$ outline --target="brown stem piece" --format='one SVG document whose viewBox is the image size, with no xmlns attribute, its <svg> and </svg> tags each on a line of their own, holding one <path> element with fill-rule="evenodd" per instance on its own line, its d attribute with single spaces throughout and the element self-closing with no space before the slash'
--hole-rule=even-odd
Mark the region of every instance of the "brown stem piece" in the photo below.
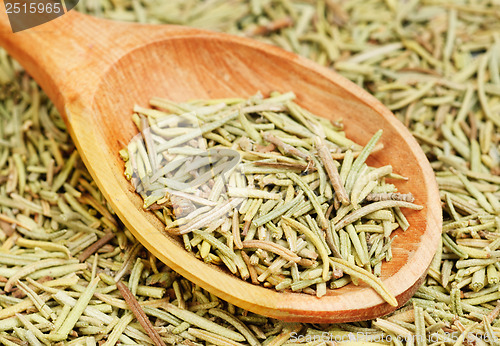
<svg viewBox="0 0 500 346">
<path fill-rule="evenodd" d="M 137 300 L 127 286 L 123 282 L 119 281 L 115 284 L 136 318 L 156 346 L 167 346 L 161 338 L 159 334 L 154 328 L 152 324 Z"/>
<path fill-rule="evenodd" d="M 84 262 L 87 259 L 102 247 L 115 237 L 115 233 L 111 232 L 107 232 L 104 236 L 88 247 L 80 254 L 79 259 L 80 262 Z"/>
</svg>

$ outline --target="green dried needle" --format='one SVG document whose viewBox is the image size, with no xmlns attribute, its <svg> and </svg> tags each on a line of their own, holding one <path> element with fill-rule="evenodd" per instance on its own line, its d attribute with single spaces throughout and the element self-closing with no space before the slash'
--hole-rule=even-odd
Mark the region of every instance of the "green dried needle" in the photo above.
<svg viewBox="0 0 500 346">
<path fill-rule="evenodd" d="M 309 199 L 318 215 L 319 224 L 323 230 L 324 229 L 328 228 L 328 223 L 325 216 L 317 197 L 313 191 L 309 187 L 297 174 L 293 173 L 287 173 L 287 176 L 297 184 L 304 192 Z"/>
<path fill-rule="evenodd" d="M 229 339 L 232 340 L 242 342 L 240 341 L 245 341 L 245 337 L 239 333 L 229 329 L 221 326 L 207 319 L 187 310 L 180 309 L 172 304 L 168 304 L 163 308 L 168 312 L 180 319 L 200 328 Z"/>
<path fill-rule="evenodd" d="M 319 137 L 315 137 L 315 143 L 318 153 L 327 173 L 334 190 L 338 199 L 342 204 L 347 205 L 351 203 L 348 197 L 337 168 L 327 147 L 323 140 Z"/>
<path fill-rule="evenodd" d="M 78 157 L 78 152 L 75 150 L 66 161 L 65 160 L 64 166 L 57 176 L 55 177 L 52 185 L 51 188 L 52 191 L 57 191 L 64 183 L 68 177 L 71 171 L 74 167 L 77 159 Z"/>
<path fill-rule="evenodd" d="M 487 277 L 487 281 L 489 285 L 494 285 L 498 284 L 500 280 L 497 269 L 496 268 L 493 264 L 491 264 L 487 266 L 486 271 Z"/>
<path fill-rule="evenodd" d="M 58 341 L 65 340 L 68 336 L 69 332 L 72 330 L 78 319 L 82 314 L 89 303 L 95 291 L 100 280 L 98 276 L 92 281 L 90 282 L 85 290 L 69 313 L 66 319 L 58 330 L 53 334 L 48 335 L 48 338 L 53 341 Z"/>
<path fill-rule="evenodd" d="M 306 237 L 316 248 L 322 260 L 322 264 L 323 268 L 322 277 L 323 281 L 327 281 L 329 278 L 329 268 L 328 253 L 325 247 L 317 235 L 311 230 L 305 226 L 298 222 L 289 218 L 283 217 L 282 220 L 290 226 L 306 236 Z"/>
<path fill-rule="evenodd" d="M 257 143 L 261 143 L 263 141 L 262 137 L 259 133 L 254 127 L 252 123 L 248 120 L 245 114 L 240 109 L 238 113 L 238 118 L 241 124 L 243 129 L 247 131 L 248 135 L 251 139 Z"/>
<path fill-rule="evenodd" d="M 374 202 L 354 211 L 343 218 L 339 222 L 334 224 L 334 229 L 338 230 L 352 223 L 369 214 L 379 210 L 396 207 L 401 207 L 408 208 L 416 210 L 420 210 L 424 207 L 418 205 L 406 202 L 400 201 L 382 201 L 378 202 Z"/>
<path fill-rule="evenodd" d="M 346 191 L 350 192 L 354 184 L 357 172 L 359 171 L 366 160 L 375 146 L 382 134 L 382 130 L 378 130 L 372 137 L 362 150 L 359 155 L 354 161 L 346 179 L 345 185 Z"/>
<path fill-rule="evenodd" d="M 274 209 L 269 213 L 265 214 L 254 220 L 251 222 L 257 227 L 262 225 L 266 223 L 279 217 L 298 204 L 303 198 L 303 191 L 300 191 L 294 198 L 294 199 L 289 202 L 284 204 L 281 206 Z"/>
<path fill-rule="evenodd" d="M 243 335 L 251 346 L 260 346 L 261 344 L 257 338 L 251 330 L 242 322 L 234 316 L 226 311 L 219 309 L 210 309 L 209 312 L 212 315 L 220 318 L 232 325 L 235 329 Z"/>
<path fill-rule="evenodd" d="M 331 262 L 333 267 L 342 269 L 345 273 L 354 277 L 362 280 L 369 285 L 387 302 L 392 306 L 397 306 L 398 304 L 396 298 L 388 290 L 383 284 L 381 280 L 372 274 L 365 270 L 349 263 L 349 262 L 339 258 L 329 258 L 330 262 Z"/>
<path fill-rule="evenodd" d="M 419 306 L 415 306 L 414 308 L 415 322 L 415 327 L 416 345 L 418 346 L 422 346 L 427 344 L 425 340 L 426 340 L 425 322 L 424 317 L 424 312 L 423 308 Z"/>
<path fill-rule="evenodd" d="M 110 346 L 114 345 L 118 342 L 119 338 L 121 335 L 125 330 L 128 324 L 131 323 L 134 318 L 134 317 L 133 313 L 127 312 L 120 318 L 118 322 L 113 328 L 113 329 L 107 338 L 105 344 L 104 342 L 103 346 Z"/>
<path fill-rule="evenodd" d="M 475 197 L 475 198 L 478 202 L 487 212 L 492 213 L 493 213 L 493 209 L 488 201 L 484 195 L 473 185 L 470 182 L 462 173 L 458 172 L 454 169 L 453 171 L 457 176 L 471 195 Z"/>
<path fill-rule="evenodd" d="M 471 289 L 475 292 L 477 292 L 481 290 L 485 285 L 486 277 L 486 270 L 487 269 L 483 268 L 474 273 L 472 277 L 472 281 L 470 285 L 469 285 Z"/>
<path fill-rule="evenodd" d="M 346 225 L 345 229 L 347 232 L 349 236 L 351 243 L 354 247 L 355 251 L 359 258 L 362 266 L 364 266 L 368 264 L 369 260 L 367 256 L 368 255 L 362 245 L 359 238 L 353 225 Z"/>
<path fill-rule="evenodd" d="M 22 158 L 20 154 L 18 153 L 14 153 L 12 157 L 16 168 L 16 172 L 18 176 L 18 190 L 21 195 L 23 195 L 25 190 L 27 176 L 26 178 L 26 168 Z"/>
</svg>

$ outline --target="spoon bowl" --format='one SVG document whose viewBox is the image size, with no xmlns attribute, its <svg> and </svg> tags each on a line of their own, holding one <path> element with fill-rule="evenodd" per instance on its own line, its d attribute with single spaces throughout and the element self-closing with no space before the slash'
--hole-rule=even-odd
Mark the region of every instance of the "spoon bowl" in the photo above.
<svg viewBox="0 0 500 346">
<path fill-rule="evenodd" d="M 391 164 L 394 172 L 410 177 L 408 181 L 391 181 L 403 192 L 413 192 L 416 203 L 425 207 L 420 211 L 405 212 L 411 226 L 407 231 L 396 230 L 397 237 L 392 244 L 393 260 L 382 265 L 382 281 L 402 306 L 421 284 L 440 241 L 441 227 L 441 204 L 433 172 L 424 154 L 407 129 L 377 100 L 359 87 L 330 70 L 289 52 L 250 39 L 189 28 L 118 23 L 94 18 L 71 11 L 61 17 L 37 27 L 14 34 L 10 30 L 6 13 L 0 15 L 0 43 L 38 82 L 58 108 L 84 162 L 104 195 L 125 225 L 143 245 L 160 260 L 189 280 L 232 304 L 256 313 L 283 320 L 322 323 L 367 320 L 389 313 L 395 309 L 364 283 L 328 291 L 326 296 L 319 298 L 301 293 L 279 292 L 246 282 L 213 265 L 205 264 L 186 251 L 178 240 L 162 233 L 163 225 L 153 214 L 142 209 L 142 200 L 123 175 L 123 163 L 118 153 L 137 132 L 131 118 L 133 104 L 147 106 L 149 99 L 156 96 L 178 101 L 203 98 L 248 97 L 259 91 L 266 95 L 272 91 L 293 91 L 297 96 L 296 102 L 319 115 L 331 119 L 344 119 L 346 136 L 363 146 L 377 130 L 383 129 L 382 142 L 385 148 L 370 157 L 369 164 L 375 166 Z"/>
</svg>

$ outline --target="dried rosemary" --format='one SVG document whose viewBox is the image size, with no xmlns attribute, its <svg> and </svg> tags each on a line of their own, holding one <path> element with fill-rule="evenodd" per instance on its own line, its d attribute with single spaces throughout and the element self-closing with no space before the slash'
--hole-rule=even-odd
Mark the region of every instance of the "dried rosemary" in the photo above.
<svg viewBox="0 0 500 346">
<path fill-rule="evenodd" d="M 395 228 L 388 220 L 397 220 L 392 208 L 408 207 L 415 209 L 422 208 L 404 200 L 413 198 L 411 193 L 401 194 L 391 189 L 381 193 L 386 185 L 385 178 L 393 176 L 391 166 L 376 168 L 366 166 L 365 161 L 374 149 L 382 133 L 378 131 L 364 147 L 354 144 L 338 129 L 344 126 L 339 120 L 336 125 L 307 111 L 294 102 L 295 94 L 273 92 L 267 99 L 258 94 L 246 99 L 195 100 L 181 103 L 156 98 L 151 101 L 152 108 L 135 107 L 133 118 L 140 131 L 120 154 L 125 163 L 125 174 L 144 199 L 144 208 L 155 212 L 165 224 L 165 232 L 182 236 L 185 246 L 205 262 L 224 265 L 231 272 L 247 280 L 253 270 L 260 274 L 257 281 L 265 286 L 324 295 L 326 285 L 342 275 L 331 275 L 329 256 L 335 256 L 380 275 L 379 267 L 382 258 L 390 259 L 390 235 Z M 372 242 L 370 235 L 361 240 L 355 235 L 346 238 L 344 229 L 354 223 L 359 226 L 366 224 L 384 228 L 384 237 L 379 240 L 380 251 L 370 253 L 362 245 Z M 322 266 L 321 280 L 300 278 L 317 266 Z M 349 156 L 336 156 L 354 149 L 358 150 L 356 158 Z M 398 214 L 403 226 L 408 227 L 403 214 Z M 297 240 L 303 240 L 304 246 L 298 251 Z M 240 253 L 245 253 L 250 261 L 244 262 Z"/>
<path fill-rule="evenodd" d="M 499 146 L 498 107 L 500 95 L 499 61 L 500 51 L 497 0 L 424 1 L 248 0 L 91 1 L 79 0 L 78 11 L 117 20 L 180 24 L 246 35 L 296 52 L 337 71 L 374 94 L 385 104 L 407 104 L 394 112 L 416 137 L 435 171 L 441 193 L 446 240 L 435 258 L 422 287 L 408 304 L 391 315 L 372 321 L 326 325 L 298 324 L 292 325 L 244 311 L 204 291 L 165 267 L 142 249 L 130 261 L 137 274 L 136 257 L 142 258 L 143 265 L 135 296 L 165 343 L 173 345 L 206 345 L 218 342 L 230 342 L 248 345 L 335 345 L 337 340 L 413 345 L 424 341 L 434 345 L 452 345 L 463 340 L 463 344 L 496 345 L 500 334 L 498 295 L 499 205 Z M 120 344 L 153 345 L 152 341 L 129 312 L 126 304 L 115 287 L 113 276 L 120 271 L 135 241 L 128 231 L 122 228 L 81 163 L 56 111 L 36 85 L 4 51 L 0 51 L 0 287 L 21 268 L 46 259 L 80 258 L 85 235 L 94 234 L 99 240 L 111 230 L 116 236 L 82 263 L 43 269 L 42 276 L 21 278 L 11 291 L 0 294 L 0 343 L 9 345 L 45 343 L 45 338 L 60 327 L 92 278 L 93 264 L 100 279 L 94 295 L 66 339 L 53 345 L 96 345 L 117 339 Z M 167 298 L 174 305 L 195 313 L 231 331 L 238 331 L 247 341 L 226 341 L 213 331 L 190 325 L 162 309 Z M 362 247 L 366 235 L 369 254 L 381 251 L 384 226 L 353 225 Z M 455 168 L 484 196 L 493 209 L 493 214 L 484 209 L 450 168 Z M 347 163 L 360 155 L 360 147 L 332 154 L 332 158 Z M 80 213 L 65 198 L 66 193 L 73 195 L 89 214 L 100 219 L 99 225 Z M 484 287 L 474 292 L 479 274 L 472 285 L 474 273 L 486 269 Z M 287 231 L 296 248 L 306 252 L 299 234 Z M 228 126 L 229 130 L 215 133 L 214 140 L 229 137 L 240 129 Z M 286 176 L 262 180 L 266 184 L 290 184 Z M 373 191 L 376 200 L 400 199 L 380 194 L 394 191 Z M 284 212 L 288 216 L 311 205 L 296 205 Z M 302 178 L 309 184 L 320 178 L 312 171 Z M 351 280 L 345 277 L 331 282 L 336 288 Z M 280 208 L 271 202 L 263 201 L 260 208 Z M 427 82 L 435 82 L 425 94 L 419 93 Z M 271 236 L 281 237 L 279 228 L 271 228 Z M 345 228 L 347 235 L 355 246 L 352 229 Z M 267 125 L 256 130 L 266 132 L 272 129 Z M 300 143 L 310 151 L 313 143 Z M 129 271 L 121 279 L 128 284 Z M 245 264 L 251 259 L 241 252 Z M 260 273 L 250 270 L 256 281 Z M 335 122 L 334 127 L 340 131 L 343 125 Z M 28 287 L 27 297 L 20 287 Z M 55 313 L 55 321 L 45 306 Z M 338 173 L 345 179 L 346 169 Z"/>
</svg>

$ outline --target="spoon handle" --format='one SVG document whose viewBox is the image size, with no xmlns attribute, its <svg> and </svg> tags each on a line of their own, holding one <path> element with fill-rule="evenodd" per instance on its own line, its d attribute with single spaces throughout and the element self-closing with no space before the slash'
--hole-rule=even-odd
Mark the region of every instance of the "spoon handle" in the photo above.
<svg viewBox="0 0 500 346">
<path fill-rule="evenodd" d="M 95 18 L 72 10 L 57 18 L 40 25 L 13 34 L 8 16 L 5 10 L 4 0 L 0 0 L 4 4 L 0 6 L 0 45 L 21 64 L 32 77 L 37 81 L 64 116 L 64 106 L 78 98 L 84 101 L 89 101 L 94 89 L 99 83 L 104 72 L 124 55 L 144 43 L 176 36 L 197 34 L 198 30 L 176 26 L 162 25 L 161 26 L 119 22 Z M 24 0 L 18 0 L 22 4 L 31 2 Z"/>
<path fill-rule="evenodd" d="M 94 37 L 105 38 L 104 28 L 93 18 L 79 14 L 72 10 L 58 18 L 36 27 L 13 33 L 6 12 L 1 9 L 0 18 L 0 45 L 8 51 L 42 87 L 51 99 L 55 102 L 59 109 L 64 104 L 63 95 L 67 89 L 65 85 L 73 80 L 73 84 L 79 84 L 73 72 L 85 72 L 87 78 L 92 78 L 93 74 L 90 70 L 103 65 L 103 61 L 99 62 L 96 57 L 100 55 L 106 59 L 106 55 L 101 53 L 102 47 L 94 47 L 90 54 L 90 48 Z M 97 35 L 100 31 L 103 35 Z"/>
</svg>

